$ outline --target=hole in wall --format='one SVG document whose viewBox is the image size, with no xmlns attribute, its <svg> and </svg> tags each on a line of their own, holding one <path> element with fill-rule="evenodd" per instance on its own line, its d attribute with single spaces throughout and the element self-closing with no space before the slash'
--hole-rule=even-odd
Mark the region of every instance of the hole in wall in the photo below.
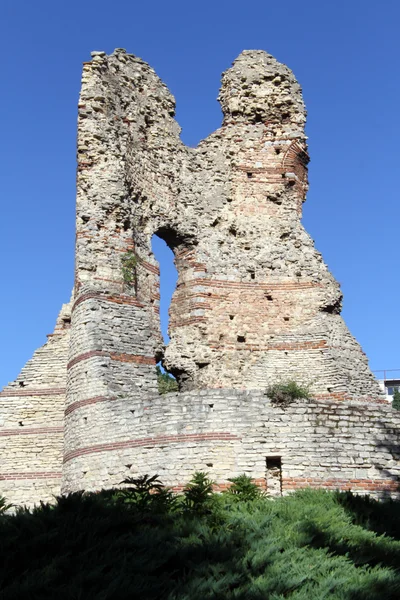
<svg viewBox="0 0 400 600">
<path fill-rule="evenodd" d="M 205 361 L 203 362 L 196 362 L 197 367 L 201 370 L 202 369 L 208 366 L 209 364 L 210 363 Z M 221 340 L 221 337 L 220 338 Z"/>
<path fill-rule="evenodd" d="M 282 462 L 280 456 L 270 456 L 266 458 L 266 483 L 267 491 L 268 495 L 273 496 L 280 496 L 282 493 Z"/>
<path fill-rule="evenodd" d="M 278 195 L 267 194 L 267 200 L 271 201 L 272 202 L 278 204 L 276 205 L 281 205 L 282 203 L 282 198 Z"/>
<path fill-rule="evenodd" d="M 24 381 L 20 381 L 19 384 L 20 387 L 25 387 L 25 385 Z"/>
<path fill-rule="evenodd" d="M 284 321 L 288 322 L 290 320 L 289 317 L 285 316 L 284 319 Z"/>
<path fill-rule="evenodd" d="M 172 297 L 177 285 L 178 273 L 174 263 L 174 251 L 190 250 L 198 243 L 193 235 L 180 232 L 169 226 L 165 226 L 158 229 L 152 236 L 152 247 L 153 253 L 159 265 L 160 271 L 160 319 L 161 331 L 166 345 L 169 341 L 168 331 L 169 311 Z M 184 387 L 190 382 L 190 378 L 187 372 L 181 369 L 175 368 L 168 371 L 160 362 L 158 365 L 162 374 L 166 374 L 172 378 L 177 380 L 179 387 Z"/>
<path fill-rule="evenodd" d="M 234 319 L 235 315 L 229 315 L 229 319 L 232 320 Z"/>
<path fill-rule="evenodd" d="M 132 409 L 129 411 L 133 414 L 135 414 L 135 410 L 133 409 Z"/>
<path fill-rule="evenodd" d="M 266 458 L 267 469 L 268 468 L 281 468 L 281 457 L 279 456 L 270 456 Z"/>
<path fill-rule="evenodd" d="M 243 343 L 247 341 L 246 340 L 245 336 L 239 335 L 238 337 L 237 335 L 237 340 L 239 343 Z"/>
<path fill-rule="evenodd" d="M 211 468 L 212 466 L 213 468 L 213 463 L 206 463 L 206 466 Z"/>
<path fill-rule="evenodd" d="M 22 421 L 17 422 L 20 424 L 18 425 L 22 427 L 23 426 L 24 426 Z"/>
<path fill-rule="evenodd" d="M 214 405 L 215 404 L 210 404 L 208 405 L 210 409 L 213 409 Z"/>
<path fill-rule="evenodd" d="M 267 293 L 266 298 L 268 301 L 273 301 L 273 299 L 272 295 L 268 294 Z"/>
<path fill-rule="evenodd" d="M 264 119 L 262 114 L 257 112 L 254 116 L 253 121 L 253 123 L 261 123 L 265 120 Z"/>
<path fill-rule="evenodd" d="M 132 464 L 126 464 L 125 467 L 129 469 L 132 467 Z"/>
<path fill-rule="evenodd" d="M 178 274 L 174 262 L 174 255 L 166 240 L 154 234 L 151 241 L 152 249 L 154 255 L 159 265 L 160 271 L 160 315 L 161 329 L 165 344 L 169 342 L 168 332 L 169 315 L 168 313 L 173 293 L 175 291 L 178 277 Z M 169 234 L 168 238 L 170 241 L 174 239 L 173 235 Z"/>
<path fill-rule="evenodd" d="M 253 178 L 253 173 L 251 172 L 247 172 L 247 177 L 248 179 Z"/>
</svg>

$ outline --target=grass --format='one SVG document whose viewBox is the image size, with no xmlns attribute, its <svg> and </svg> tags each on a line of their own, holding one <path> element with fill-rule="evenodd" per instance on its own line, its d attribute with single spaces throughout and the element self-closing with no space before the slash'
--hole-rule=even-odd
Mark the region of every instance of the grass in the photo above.
<svg viewBox="0 0 400 600">
<path fill-rule="evenodd" d="M 194 495 L 192 481 L 189 503 L 185 496 L 178 498 L 159 487 L 152 492 L 144 479 L 126 481 L 132 486 L 123 493 L 113 490 L 92 494 L 73 494 L 58 499 L 55 505 L 44 504 L 32 511 L 21 509 L 15 515 L 0 515 L 0 596 L 2 600 L 121 600 L 139 598 L 143 600 L 335 600 L 397 600 L 400 596 L 400 502 L 382 503 L 344 493 L 335 493 L 319 490 L 306 490 L 275 500 L 261 496 L 245 501 L 247 484 L 234 493 L 210 494 L 203 476 L 202 489 Z"/>
<path fill-rule="evenodd" d="M 285 382 L 279 382 L 268 387 L 266 391 L 267 396 L 270 398 L 272 403 L 283 406 L 287 406 L 297 400 L 308 400 L 310 397 L 310 390 L 308 386 L 298 384 L 293 380 L 289 380 Z"/>
</svg>

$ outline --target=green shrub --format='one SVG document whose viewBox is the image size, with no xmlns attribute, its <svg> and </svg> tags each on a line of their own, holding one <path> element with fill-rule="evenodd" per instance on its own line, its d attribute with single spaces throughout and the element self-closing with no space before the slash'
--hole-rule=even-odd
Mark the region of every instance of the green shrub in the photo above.
<svg viewBox="0 0 400 600">
<path fill-rule="evenodd" d="M 1 515 L 7 512 L 13 506 L 12 504 L 8 504 L 6 500 L 3 496 L 0 496 L 0 515 Z"/>
<path fill-rule="evenodd" d="M 395 389 L 392 402 L 392 407 L 397 410 L 400 410 L 400 391 L 399 391 L 396 389 Z"/>
<path fill-rule="evenodd" d="M 232 483 L 232 484 L 228 490 L 228 493 L 233 495 L 239 500 L 244 501 L 253 500 L 260 497 L 262 493 L 258 486 L 252 481 L 251 477 L 244 474 L 227 480 Z"/>
<path fill-rule="evenodd" d="M 127 485 L 116 492 L 116 497 L 119 502 L 128 505 L 136 510 L 140 512 L 145 512 L 166 513 L 172 511 L 176 505 L 176 498 L 170 490 L 164 487 L 162 483 L 158 480 L 158 475 L 151 476 L 145 475 L 135 478 L 127 477 L 121 483 Z"/>
<path fill-rule="evenodd" d="M 171 392 L 178 392 L 178 385 L 176 380 L 170 375 L 166 372 L 162 373 L 161 369 L 157 364 L 156 369 L 158 386 L 158 390 L 161 395 Z"/>
<path fill-rule="evenodd" d="M 212 494 L 208 474 L 198 472 L 193 479 L 195 503 L 208 505 L 207 511 L 188 511 L 183 497 L 178 505 L 162 513 L 145 503 L 143 511 L 138 509 L 139 504 L 120 501 L 120 490 L 109 490 L 96 493 L 77 493 L 59 498 L 54 505 L 43 504 L 31 510 L 21 509 L 14 515 L 0 516 L 0 600 L 130 600 L 137 597 L 144 600 L 397 600 L 400 596 L 400 502 L 380 503 L 372 499 L 320 490 L 303 490 L 273 501 L 263 496 L 242 503 L 234 494 Z M 127 485 L 146 497 L 164 489 L 157 477 L 129 479 Z M 397 526 L 392 528 L 392 519 L 397 520 Z"/>
<path fill-rule="evenodd" d="M 300 385 L 292 379 L 285 382 L 280 382 L 270 386 L 266 391 L 267 396 L 270 398 L 272 403 L 283 406 L 286 406 L 300 399 L 304 399 L 305 400 L 310 398 L 310 391 L 308 386 Z"/>
<path fill-rule="evenodd" d="M 190 481 L 185 487 L 183 491 L 184 497 L 184 505 L 187 510 L 199 513 L 208 513 L 209 511 L 211 498 L 213 493 L 213 481 L 208 478 L 208 474 L 203 472 L 196 472 Z"/>
<path fill-rule="evenodd" d="M 121 267 L 123 280 L 125 284 L 128 288 L 132 288 L 136 281 L 136 274 L 137 258 L 132 251 L 127 251 L 121 258 Z"/>
</svg>

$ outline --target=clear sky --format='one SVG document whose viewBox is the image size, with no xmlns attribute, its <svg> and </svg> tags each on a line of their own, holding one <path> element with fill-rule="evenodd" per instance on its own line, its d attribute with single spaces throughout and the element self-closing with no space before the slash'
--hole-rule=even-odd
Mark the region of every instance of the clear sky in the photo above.
<svg viewBox="0 0 400 600">
<path fill-rule="evenodd" d="M 216 99 L 221 74 L 243 49 L 265 49 L 292 69 L 302 86 L 309 115 L 307 129 L 310 147 L 310 187 L 303 222 L 344 291 L 344 319 L 368 355 L 372 369 L 400 368 L 398 301 L 400 294 L 400 273 L 398 257 L 400 220 L 399 191 L 400 2 L 396 0 L 286 0 L 239 2 L 235 0 L 170 1 L 2 0 L 0 9 L 1 85 L 0 105 L 1 133 L 0 190 L 1 202 L 0 386 L 15 378 L 22 366 L 52 330 L 61 303 L 68 301 L 73 283 L 76 118 L 82 61 L 90 60 L 90 51 L 123 47 L 149 62 L 177 98 L 177 115 L 185 144 L 195 145 L 221 124 L 221 112 Z M 173 276 L 166 272 L 162 278 L 167 287 Z M 163 315 L 168 304 L 163 297 Z"/>
</svg>

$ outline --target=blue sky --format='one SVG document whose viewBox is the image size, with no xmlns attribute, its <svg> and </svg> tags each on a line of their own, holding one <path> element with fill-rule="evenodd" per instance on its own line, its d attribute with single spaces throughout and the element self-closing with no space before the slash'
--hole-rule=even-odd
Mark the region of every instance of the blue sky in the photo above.
<svg viewBox="0 0 400 600">
<path fill-rule="evenodd" d="M 302 85 L 309 116 L 307 126 L 310 148 L 310 191 L 305 206 L 303 222 L 344 291 L 344 319 L 368 355 L 372 369 L 400 368 L 398 303 L 400 283 L 398 259 L 398 233 L 400 225 L 399 189 L 400 3 L 395 0 L 303 0 L 239 2 L 235 0 L 150 2 L 118 1 L 2 0 L 0 11 L 1 83 L 0 106 L 1 131 L 0 192 L 3 201 L 0 225 L 1 258 L 0 331 L 1 337 L 0 386 L 15 378 L 24 363 L 52 330 L 61 304 L 68 301 L 73 283 L 76 118 L 82 61 L 90 60 L 90 50 L 111 51 L 120 46 L 148 61 L 177 98 L 177 118 L 182 128 L 182 139 L 191 146 L 220 126 L 221 114 L 216 98 L 221 74 L 243 49 L 265 49 L 291 68 Z M 171 287 L 171 277 L 162 263 L 164 288 Z"/>
</svg>

